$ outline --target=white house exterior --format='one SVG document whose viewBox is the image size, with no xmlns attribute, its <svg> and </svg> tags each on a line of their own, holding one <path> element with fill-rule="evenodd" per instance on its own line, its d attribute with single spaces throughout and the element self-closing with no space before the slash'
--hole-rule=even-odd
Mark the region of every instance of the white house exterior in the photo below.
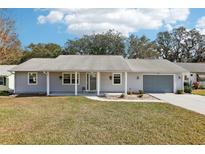
<svg viewBox="0 0 205 154">
<path fill-rule="evenodd" d="M 183 75 L 188 72 L 188 71 L 177 65 L 166 60 L 157 60 L 125 59 L 121 56 L 111 56 L 103 55 L 99 56 L 89 55 L 62 55 L 54 59 L 46 58 L 35 58 L 21 64 L 11 69 L 15 74 L 15 93 L 19 94 L 32 93 L 46 93 L 47 95 L 68 94 L 78 95 L 84 93 L 94 93 L 98 95 L 108 92 L 118 92 L 127 94 L 127 91 L 136 91 L 143 90 L 146 92 L 154 93 L 159 92 L 175 92 L 179 89 L 183 89 L 184 87 Z"/>
<path fill-rule="evenodd" d="M 8 71 L 17 65 L 0 65 L 0 91 L 13 91 L 14 89 L 14 74 L 13 74 L 10 72 Z"/>
<path fill-rule="evenodd" d="M 199 82 L 199 84 L 205 86 L 205 63 L 177 63 L 177 65 L 178 65 L 189 71 L 189 72 L 191 72 L 186 74 L 187 78 L 187 81 L 191 84 L 193 84 L 195 82 Z"/>
</svg>

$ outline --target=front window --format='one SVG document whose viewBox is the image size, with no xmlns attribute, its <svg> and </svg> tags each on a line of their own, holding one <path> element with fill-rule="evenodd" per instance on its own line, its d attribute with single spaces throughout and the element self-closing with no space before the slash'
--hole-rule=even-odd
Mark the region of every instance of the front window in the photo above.
<svg viewBox="0 0 205 154">
<path fill-rule="evenodd" d="M 120 85 L 121 83 L 121 73 L 114 73 L 113 76 L 113 85 Z"/>
<path fill-rule="evenodd" d="M 0 85 L 5 85 L 4 81 L 4 77 L 2 76 L 0 76 Z"/>
<path fill-rule="evenodd" d="M 70 80 L 70 74 L 64 74 L 63 77 L 63 83 L 66 84 L 70 84 L 71 83 Z"/>
<path fill-rule="evenodd" d="M 75 83 L 75 73 L 63 73 L 62 77 L 63 75 L 63 84 L 74 85 Z M 79 84 L 80 78 L 79 72 L 77 75 L 77 84 Z"/>
<path fill-rule="evenodd" d="M 37 73 L 31 72 L 29 73 L 28 74 L 28 84 L 31 85 L 36 85 L 37 83 Z"/>
</svg>

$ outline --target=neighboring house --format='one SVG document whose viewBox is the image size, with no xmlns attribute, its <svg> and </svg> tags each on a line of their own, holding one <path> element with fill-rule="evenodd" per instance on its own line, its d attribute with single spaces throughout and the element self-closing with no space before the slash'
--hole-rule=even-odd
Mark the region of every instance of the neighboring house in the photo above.
<svg viewBox="0 0 205 154">
<path fill-rule="evenodd" d="M 77 95 L 82 93 L 91 92 L 97 93 L 97 95 L 109 92 L 114 92 L 127 93 L 128 90 L 134 91 L 143 90 L 146 92 L 175 92 L 179 89 L 184 89 L 183 73 L 188 73 L 188 71 L 177 65 L 166 60 L 153 60 L 131 59 L 125 59 L 121 56 L 111 56 L 103 55 L 99 56 L 91 55 L 62 55 L 54 59 L 46 58 L 34 58 L 23 63 L 10 70 L 15 72 L 15 93 L 19 94 L 26 93 L 47 93 L 47 95 L 67 94 L 70 93 Z"/>
<path fill-rule="evenodd" d="M 187 74 L 185 77 L 185 81 L 189 82 L 191 84 L 195 83 L 193 82 L 198 82 L 201 84 L 199 85 L 204 85 L 205 87 L 205 63 L 178 63 L 176 64 L 184 68 L 190 72 L 190 74 Z"/>
<path fill-rule="evenodd" d="M 13 74 L 10 72 L 8 71 L 17 65 L 0 65 L 0 91 L 13 91 L 14 89 L 14 74 Z"/>
</svg>

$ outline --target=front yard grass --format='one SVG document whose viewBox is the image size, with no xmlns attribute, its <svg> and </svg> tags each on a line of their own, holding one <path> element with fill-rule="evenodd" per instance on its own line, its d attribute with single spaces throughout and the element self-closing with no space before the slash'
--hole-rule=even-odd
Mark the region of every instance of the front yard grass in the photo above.
<svg viewBox="0 0 205 154">
<path fill-rule="evenodd" d="M 193 89 L 192 94 L 195 94 L 205 96 L 205 89 L 199 89 L 198 90 L 194 90 Z"/>
<path fill-rule="evenodd" d="M 0 97 L 0 144 L 205 144 L 205 116 L 171 105 L 162 103 L 139 103 L 117 102 L 98 102 L 87 99 L 83 97 L 76 97 L 21 97 L 17 98 L 5 97 Z"/>
</svg>

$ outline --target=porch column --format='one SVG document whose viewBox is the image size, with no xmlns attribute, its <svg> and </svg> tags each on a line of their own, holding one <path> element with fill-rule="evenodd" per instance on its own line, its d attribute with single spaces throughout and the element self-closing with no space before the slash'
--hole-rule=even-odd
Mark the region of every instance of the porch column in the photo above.
<svg viewBox="0 0 205 154">
<path fill-rule="evenodd" d="M 125 72 L 125 88 L 124 86 L 125 90 L 124 88 L 125 92 L 125 95 L 127 95 L 127 72 Z"/>
<path fill-rule="evenodd" d="M 184 74 L 182 72 L 182 79 L 181 77 L 182 83 L 182 90 L 184 90 Z"/>
<path fill-rule="evenodd" d="M 51 95 L 50 94 L 50 73 L 48 72 L 46 73 L 47 77 L 47 96 Z"/>
<path fill-rule="evenodd" d="M 77 96 L 77 72 L 75 72 L 75 96 Z"/>
<path fill-rule="evenodd" d="M 100 95 L 100 72 L 97 72 L 97 95 Z"/>
</svg>

